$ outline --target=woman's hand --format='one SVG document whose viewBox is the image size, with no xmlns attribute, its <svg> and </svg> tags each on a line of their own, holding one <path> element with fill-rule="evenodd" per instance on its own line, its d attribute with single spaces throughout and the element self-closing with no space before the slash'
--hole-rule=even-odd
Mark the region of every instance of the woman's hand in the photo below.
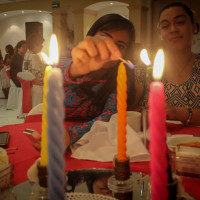
<svg viewBox="0 0 200 200">
<path fill-rule="evenodd" d="M 32 134 L 32 136 L 34 139 L 34 141 L 32 143 L 33 147 L 38 151 L 41 151 L 41 136 L 38 132 L 38 134 Z"/>
<path fill-rule="evenodd" d="M 81 41 L 77 46 L 73 48 L 72 53 L 73 62 L 70 69 L 70 73 L 71 77 L 75 78 L 91 72 L 96 71 L 102 68 L 105 63 L 109 61 L 113 61 L 118 60 L 121 55 L 121 54 L 118 48 L 112 39 L 108 37 L 99 35 L 94 35 L 96 36 L 87 36 L 85 40 Z"/>
<path fill-rule="evenodd" d="M 32 133 L 32 135 L 34 139 L 34 141 L 32 143 L 33 147 L 38 151 L 41 151 L 41 135 L 40 134 L 34 135 Z M 70 142 L 70 137 L 68 132 L 66 131 L 65 135 L 64 136 L 64 144 L 66 150 L 68 146 L 69 146 Z"/>
<path fill-rule="evenodd" d="M 175 107 L 170 105 L 166 104 L 166 108 L 167 118 L 169 120 L 177 120 L 176 117 L 176 111 Z"/>
</svg>

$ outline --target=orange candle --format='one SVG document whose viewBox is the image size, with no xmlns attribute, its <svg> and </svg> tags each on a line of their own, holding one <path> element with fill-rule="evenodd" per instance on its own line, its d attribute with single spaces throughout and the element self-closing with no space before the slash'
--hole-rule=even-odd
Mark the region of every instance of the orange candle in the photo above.
<svg viewBox="0 0 200 200">
<path fill-rule="evenodd" d="M 121 62 L 118 69 L 117 82 L 117 103 L 118 121 L 118 150 L 117 159 L 120 160 L 125 160 L 127 159 L 126 150 L 126 123 L 127 125 L 126 119 L 127 101 L 127 79 L 126 70 L 125 66 L 123 62 Z"/>
</svg>

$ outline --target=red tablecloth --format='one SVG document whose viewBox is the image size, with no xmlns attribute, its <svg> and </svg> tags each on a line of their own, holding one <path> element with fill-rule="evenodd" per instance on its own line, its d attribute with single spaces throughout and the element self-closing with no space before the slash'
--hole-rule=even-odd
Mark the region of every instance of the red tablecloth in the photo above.
<svg viewBox="0 0 200 200">
<path fill-rule="evenodd" d="M 26 180 L 27 180 L 27 171 L 30 167 L 41 154 L 35 150 L 32 146 L 31 140 L 22 132 L 27 128 L 33 129 L 41 133 L 41 122 L 37 122 L 35 119 L 35 122 L 29 123 L 28 122 L 23 124 L 11 125 L 0 127 L 0 131 L 9 131 L 10 133 L 9 147 L 17 147 L 19 150 L 8 150 L 8 152 L 14 152 L 14 154 L 9 154 L 9 159 L 11 163 L 14 163 L 14 184 L 17 184 Z M 98 162 L 94 161 L 82 160 L 75 159 L 70 157 L 69 153 L 66 157 L 66 170 L 78 169 L 93 168 L 113 168 L 112 162 Z M 167 130 L 172 134 L 191 134 L 196 135 L 200 134 L 200 127 L 186 126 L 179 124 L 167 124 Z M 183 184 L 187 192 L 188 192 L 197 199 L 200 199 L 200 192 L 199 188 L 200 184 L 200 179 L 189 178 L 183 177 Z M 130 163 L 131 169 L 136 172 L 141 172 L 149 174 L 149 162 L 136 162 L 134 163 Z M 66 128 L 68 126 L 80 124 L 80 122 L 71 122 L 69 121 L 65 123 Z"/>
</svg>

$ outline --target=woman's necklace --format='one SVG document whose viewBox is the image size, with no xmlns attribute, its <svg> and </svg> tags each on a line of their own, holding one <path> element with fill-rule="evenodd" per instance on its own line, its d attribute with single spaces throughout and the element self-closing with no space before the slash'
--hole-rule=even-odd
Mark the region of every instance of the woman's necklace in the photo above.
<svg viewBox="0 0 200 200">
<path fill-rule="evenodd" d="M 179 78 L 183 78 L 186 73 L 188 76 L 187 70 L 190 66 L 191 68 L 191 66 L 193 62 L 190 61 L 193 61 L 193 55 L 195 54 L 191 54 L 187 62 L 186 63 L 181 69 L 178 73 L 179 74 L 177 74 Z M 184 74 L 182 73 L 185 72 Z"/>
<path fill-rule="evenodd" d="M 177 66 L 174 64 L 169 64 L 173 62 L 170 62 L 166 63 L 168 67 L 164 68 L 166 69 L 166 75 L 168 80 L 173 83 L 177 83 L 179 84 L 185 81 L 189 77 L 191 70 L 188 69 L 191 68 L 192 68 L 194 59 L 194 54 L 191 54 L 187 61 L 183 66 L 183 67 L 177 69 Z"/>
</svg>

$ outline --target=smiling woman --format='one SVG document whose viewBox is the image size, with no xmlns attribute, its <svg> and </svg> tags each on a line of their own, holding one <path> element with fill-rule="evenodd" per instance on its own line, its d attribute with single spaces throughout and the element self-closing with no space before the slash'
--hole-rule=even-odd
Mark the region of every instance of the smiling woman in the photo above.
<svg viewBox="0 0 200 200">
<path fill-rule="evenodd" d="M 194 125 L 200 125 L 200 106 L 199 102 L 200 96 L 200 88 L 199 84 L 200 76 L 200 55 L 196 55 L 191 52 L 192 38 L 195 31 L 195 24 L 193 13 L 185 4 L 179 3 L 173 3 L 166 6 L 162 9 L 160 13 L 158 26 L 162 39 L 163 45 L 165 52 L 165 70 L 163 78 L 163 82 L 165 87 L 167 118 L 171 120 L 176 120 L 181 121 L 187 125 L 189 124 Z"/>
</svg>

